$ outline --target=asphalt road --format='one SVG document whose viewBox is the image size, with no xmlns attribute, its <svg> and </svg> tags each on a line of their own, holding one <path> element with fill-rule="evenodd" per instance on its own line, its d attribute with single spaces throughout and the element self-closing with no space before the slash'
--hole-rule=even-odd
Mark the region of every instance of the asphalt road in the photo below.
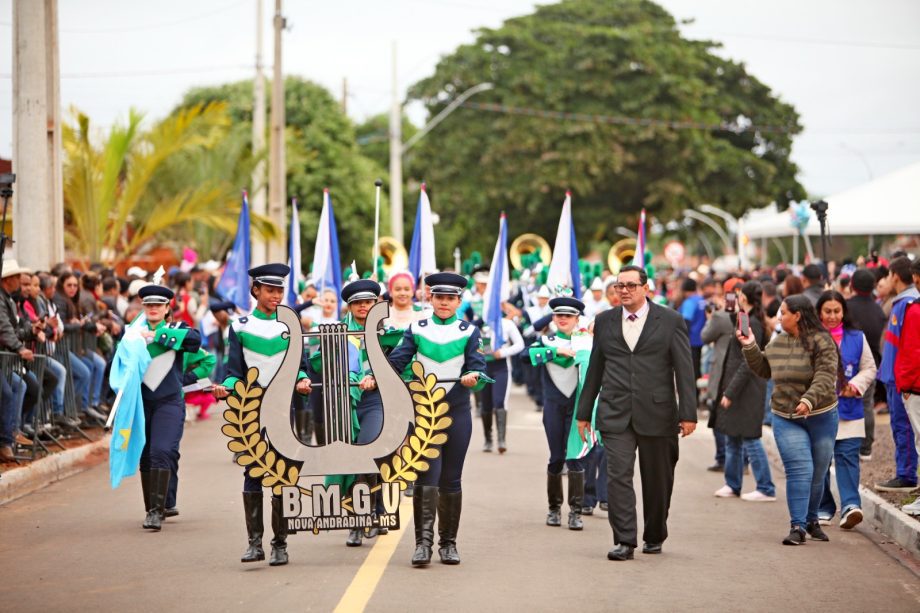
<svg viewBox="0 0 920 613">
<path fill-rule="evenodd" d="M 366 610 L 371 611 L 603 611 L 633 609 L 664 611 L 920 611 L 920 580 L 861 533 L 829 528 L 830 543 L 811 542 L 798 549 L 779 545 L 788 530 L 782 475 L 773 475 L 781 492 L 779 502 L 759 504 L 713 498 L 722 476 L 704 471 L 712 456 L 712 440 L 704 427 L 681 444 L 668 539 L 663 556 L 636 555 L 634 562 L 610 562 L 605 558 L 613 538 L 604 512 L 586 518 L 583 532 L 545 527 L 545 443 L 539 415 L 517 389 L 512 393 L 508 455 L 481 453 L 481 428 L 476 423 L 464 477 L 464 506 L 458 542 L 463 564 L 416 569 L 408 565 L 413 546 L 411 510 L 404 506 L 403 529 L 354 549 L 344 547 L 345 532 L 290 537 L 288 567 L 238 563 L 246 544 L 241 499 L 241 469 L 232 464 L 217 419 L 188 426 L 182 446 L 180 516 L 169 520 L 160 534 L 140 529 L 144 515 L 138 478 L 127 479 L 118 490 L 110 490 L 105 464 L 0 508 L 0 610 L 35 611 L 286 611 Z"/>
</svg>

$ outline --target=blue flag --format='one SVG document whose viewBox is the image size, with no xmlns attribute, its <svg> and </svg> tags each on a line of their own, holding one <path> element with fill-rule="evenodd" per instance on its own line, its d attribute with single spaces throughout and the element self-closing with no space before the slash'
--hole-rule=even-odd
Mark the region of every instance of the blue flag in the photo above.
<svg viewBox="0 0 920 613">
<path fill-rule="evenodd" d="M 300 233 L 300 225 L 298 208 L 296 199 L 292 199 L 292 203 L 291 222 L 289 234 L 289 255 L 288 264 L 291 270 L 288 278 L 284 304 L 292 307 L 297 304 L 299 295 L 298 286 L 300 278 L 301 264 Z"/>
<path fill-rule="evenodd" d="M 500 349 L 504 343 L 504 336 L 502 326 L 503 313 L 502 304 L 510 299 L 510 277 L 508 261 L 507 238 L 507 220 L 504 212 L 500 217 L 500 229 L 491 263 L 489 277 L 485 292 L 482 317 L 485 322 L 491 329 L 491 347 L 493 351 Z"/>
<path fill-rule="evenodd" d="M 328 189 L 324 189 L 323 196 L 323 202 L 314 250 L 312 277 L 314 285 L 320 294 L 326 289 L 333 289 L 338 297 L 341 293 L 342 285 L 342 273 L 336 224 L 331 198 Z"/>
<path fill-rule="evenodd" d="M 433 221 L 429 199 L 424 182 L 421 187 L 412 239 L 410 244 L 409 263 L 409 269 L 416 282 L 422 276 L 436 271 L 435 251 Z"/>
<path fill-rule="evenodd" d="M 236 236 L 222 275 L 216 287 L 217 293 L 224 299 L 232 302 L 244 312 L 249 312 L 251 304 L 251 297 L 249 293 L 249 275 L 251 247 L 250 236 L 250 223 L 248 199 L 247 194 L 244 190 L 242 197 L 242 203 Z"/>
<path fill-rule="evenodd" d="M 151 360 L 146 341 L 139 333 L 146 325 L 146 318 L 142 313 L 127 329 L 117 348 L 111 367 L 109 383 L 113 390 L 118 391 L 110 445 L 110 476 L 112 488 L 117 488 L 123 478 L 134 474 L 138 468 L 141 454 L 146 442 L 145 431 L 145 417 L 141 389 L 144 374 Z"/>
<path fill-rule="evenodd" d="M 560 288 L 571 288 L 574 297 L 580 299 L 582 295 L 582 288 L 578 254 L 574 225 L 572 217 L 572 203 L 571 192 L 567 192 L 560 218 L 551 262 L 546 282 L 552 292 Z"/>
</svg>

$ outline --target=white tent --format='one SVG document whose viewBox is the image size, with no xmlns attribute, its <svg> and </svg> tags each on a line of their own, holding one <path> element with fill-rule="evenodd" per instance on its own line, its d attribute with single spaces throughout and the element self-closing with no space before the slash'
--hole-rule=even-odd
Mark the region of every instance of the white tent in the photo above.
<svg viewBox="0 0 920 613">
<path fill-rule="evenodd" d="M 828 202 L 828 228 L 831 235 L 875 235 L 920 234 L 920 161 L 874 180 L 824 199 Z M 762 209 L 749 211 L 743 218 L 744 233 L 751 239 L 791 236 L 795 234 L 788 211 L 779 212 L 775 203 Z M 813 212 L 805 232 L 811 236 L 820 236 L 820 227 Z"/>
</svg>

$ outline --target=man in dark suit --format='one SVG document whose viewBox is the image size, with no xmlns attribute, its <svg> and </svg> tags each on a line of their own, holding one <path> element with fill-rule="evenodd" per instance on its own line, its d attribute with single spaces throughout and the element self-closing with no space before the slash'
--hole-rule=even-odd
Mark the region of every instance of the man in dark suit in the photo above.
<svg viewBox="0 0 920 613">
<path fill-rule="evenodd" d="M 608 480 L 609 520 L 613 530 L 615 547 L 607 553 L 610 560 L 632 560 L 637 541 L 636 497 L 633 488 L 633 471 L 637 448 L 642 482 L 644 520 L 643 553 L 658 554 L 667 535 L 667 520 L 678 453 L 678 435 L 689 436 L 696 427 L 696 394 L 693 365 L 687 327 L 680 313 L 647 301 L 648 280 L 645 270 L 634 265 L 621 268 L 615 285 L 623 305 L 599 314 L 595 321 L 595 338 L 577 414 L 579 431 L 584 439 L 589 428 L 596 397 L 598 401 L 595 421 L 608 458 Z"/>
</svg>

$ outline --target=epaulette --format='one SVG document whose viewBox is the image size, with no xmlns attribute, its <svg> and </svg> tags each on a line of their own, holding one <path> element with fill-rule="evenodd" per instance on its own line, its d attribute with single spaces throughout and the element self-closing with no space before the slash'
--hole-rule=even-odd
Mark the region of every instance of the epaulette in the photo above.
<svg viewBox="0 0 920 613">
<path fill-rule="evenodd" d="M 423 319 L 416 322 L 419 326 L 420 327 L 425 327 L 428 325 L 428 321 L 427 319 Z"/>
<path fill-rule="evenodd" d="M 248 320 L 248 316 L 241 316 L 237 321 L 241 324 L 246 324 Z"/>
<path fill-rule="evenodd" d="M 550 335 L 546 337 L 548 341 L 554 341 L 556 337 L 554 336 L 556 335 Z"/>
<path fill-rule="evenodd" d="M 470 322 L 466 321 L 461 321 L 459 325 L 459 330 L 464 331 L 470 326 Z"/>
</svg>

